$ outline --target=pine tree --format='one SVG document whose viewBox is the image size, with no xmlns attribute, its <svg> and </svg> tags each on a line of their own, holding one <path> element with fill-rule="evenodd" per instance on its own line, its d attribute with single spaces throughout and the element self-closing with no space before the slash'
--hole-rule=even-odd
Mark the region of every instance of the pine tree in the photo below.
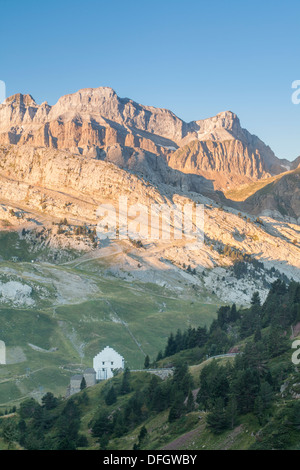
<svg viewBox="0 0 300 470">
<path fill-rule="evenodd" d="M 254 335 L 254 342 L 256 343 L 262 340 L 261 330 L 258 326 L 257 328 Z"/>
<path fill-rule="evenodd" d="M 4 420 L 4 422 L 2 428 L 2 436 L 4 440 L 8 445 L 8 450 L 10 449 L 14 441 L 16 441 L 18 436 L 16 425 L 13 421 L 9 420 Z"/>
<path fill-rule="evenodd" d="M 168 339 L 167 345 L 166 347 L 164 356 L 167 357 L 175 354 L 176 352 L 176 344 L 173 333 L 171 333 Z"/>
<path fill-rule="evenodd" d="M 175 368 L 172 381 L 172 387 L 175 392 L 180 391 L 182 391 L 186 396 L 193 384 L 193 380 L 188 368 L 187 364 L 182 362 L 178 362 L 175 367 Z"/>
<path fill-rule="evenodd" d="M 129 368 L 126 368 L 123 374 L 123 376 L 120 393 L 123 395 L 128 393 L 131 391 L 130 382 L 130 372 Z"/>
<path fill-rule="evenodd" d="M 109 414 L 104 411 L 100 411 L 100 412 L 96 418 L 92 426 L 92 435 L 99 438 L 105 434 L 109 434 L 112 430 L 112 423 L 109 418 Z"/>
<path fill-rule="evenodd" d="M 83 377 L 81 381 L 80 388 L 81 391 L 85 389 L 87 387 L 85 378 Z"/>
<path fill-rule="evenodd" d="M 256 416 L 258 420 L 260 425 L 264 424 L 263 421 L 265 408 L 264 410 L 264 404 L 261 396 L 260 395 L 255 399 L 254 408 L 254 413 Z"/>
<path fill-rule="evenodd" d="M 237 401 L 234 395 L 229 400 L 226 410 L 228 421 L 229 424 L 231 429 L 233 429 L 236 424 L 237 414 L 238 416 L 237 407 Z"/>
<path fill-rule="evenodd" d="M 148 432 L 145 426 L 143 426 L 140 431 L 138 438 L 138 445 L 139 449 L 142 443 L 145 439 L 148 433 Z"/>
<path fill-rule="evenodd" d="M 182 392 L 178 392 L 175 397 L 172 405 L 169 412 L 168 420 L 170 423 L 173 422 L 181 417 L 184 412 L 185 407 L 184 404 L 184 396 Z"/>
<path fill-rule="evenodd" d="M 234 303 L 231 308 L 229 318 L 231 323 L 232 322 L 236 322 L 239 317 L 239 315 L 237 311 L 236 304 Z"/>
<path fill-rule="evenodd" d="M 157 362 L 163 359 L 163 354 L 161 350 L 158 352 L 158 354 L 156 358 L 156 362 Z"/>
<path fill-rule="evenodd" d="M 224 401 L 220 398 L 218 398 L 215 403 L 214 406 L 207 416 L 207 420 L 206 420 L 208 428 L 215 434 L 219 434 L 229 427 L 229 421 L 228 416 L 224 407 Z"/>
<path fill-rule="evenodd" d="M 145 357 L 144 366 L 145 367 L 143 368 L 148 369 L 150 365 L 150 359 L 148 355 Z"/>
<path fill-rule="evenodd" d="M 194 410 L 195 406 L 193 394 L 191 390 L 190 389 L 187 400 L 186 407 L 187 412 L 190 412 Z"/>
<path fill-rule="evenodd" d="M 113 404 L 117 401 L 117 395 L 114 386 L 111 386 L 111 387 L 108 392 L 105 398 L 105 401 L 108 406 L 109 406 Z"/>
<path fill-rule="evenodd" d="M 113 428 L 114 436 L 118 438 L 125 434 L 126 433 L 128 429 L 126 425 L 125 424 L 124 416 L 123 413 L 115 413 L 114 415 Z"/>
<path fill-rule="evenodd" d="M 251 305 L 254 306 L 261 306 L 260 295 L 259 297 L 259 292 L 255 291 L 252 296 L 251 301 Z"/>
<path fill-rule="evenodd" d="M 293 424 L 294 428 L 298 431 L 300 431 L 300 404 L 299 402 L 295 402 L 293 405 L 293 407 L 290 413 L 290 419 Z"/>
<path fill-rule="evenodd" d="M 58 400 L 51 392 L 47 392 L 42 398 L 42 403 L 46 410 L 50 410 L 56 408 L 56 407 L 58 404 Z"/>
</svg>

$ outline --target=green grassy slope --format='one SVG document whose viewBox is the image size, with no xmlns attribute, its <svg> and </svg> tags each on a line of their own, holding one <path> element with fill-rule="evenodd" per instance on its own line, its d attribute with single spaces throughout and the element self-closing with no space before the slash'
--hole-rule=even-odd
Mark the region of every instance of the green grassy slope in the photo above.
<svg viewBox="0 0 300 470">
<path fill-rule="evenodd" d="M 251 307 L 237 311 L 234 307 L 221 307 L 208 333 L 205 329 L 189 330 L 168 337 L 166 351 L 176 352 L 153 365 L 159 367 L 165 365 L 174 366 L 174 375 L 164 381 L 145 371 L 137 372 L 125 372 L 74 395 L 66 400 L 53 398 L 42 401 L 42 406 L 35 400 L 23 402 L 12 418 L 0 417 L 0 438 L 9 436 L 7 424 L 15 431 L 10 440 L 31 449 L 73 449 L 77 448 L 119 450 L 143 449 L 150 450 L 179 450 L 218 449 L 226 450 L 263 449 L 299 449 L 300 435 L 300 373 L 293 353 L 300 336 L 289 337 L 290 328 L 299 333 L 300 317 L 300 284 L 292 281 L 287 287 L 283 281 L 277 280 L 272 285 L 265 302 L 261 306 L 258 295 L 253 295 Z M 221 357 L 205 359 L 217 340 Z M 233 345 L 239 353 L 234 359 L 225 354 Z"/>
<path fill-rule="evenodd" d="M 181 294 L 177 294 L 157 285 L 128 282 L 102 274 L 101 265 L 94 273 L 95 261 L 84 263 L 76 267 L 69 264 L 53 264 L 47 261 L 47 249 L 40 250 L 39 255 L 42 260 L 31 263 L 31 259 L 37 257 L 37 253 L 32 253 L 29 247 L 12 232 L 0 236 L 0 282 L 17 281 L 32 287 L 32 297 L 35 305 L 20 308 L 0 300 L 0 339 L 6 342 L 8 364 L 0 366 L 0 406 L 4 407 L 13 405 L 29 394 L 39 399 L 47 389 L 58 395 L 64 395 L 71 375 L 86 367 L 91 367 L 93 358 L 101 349 L 108 345 L 115 349 L 124 356 L 127 365 L 131 368 L 139 368 L 143 366 L 146 353 L 153 360 L 160 349 L 164 347 L 170 330 L 175 331 L 180 328 L 209 325 L 216 314 L 217 305 L 204 303 L 201 295 L 193 290 Z M 19 261 L 13 263 L 12 256 L 17 256 Z"/>
</svg>

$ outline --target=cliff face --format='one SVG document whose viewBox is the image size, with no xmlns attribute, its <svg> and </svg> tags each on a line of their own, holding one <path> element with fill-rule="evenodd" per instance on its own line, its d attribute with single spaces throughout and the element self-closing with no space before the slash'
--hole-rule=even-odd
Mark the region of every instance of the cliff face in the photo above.
<svg viewBox="0 0 300 470">
<path fill-rule="evenodd" d="M 292 162 L 291 169 L 295 169 L 300 167 L 300 156 L 298 157 Z"/>
<path fill-rule="evenodd" d="M 137 149 L 136 151 L 117 145 L 107 148 L 106 154 L 102 160 L 87 158 L 80 155 L 74 155 L 67 151 L 36 147 L 30 145 L 16 146 L 11 145 L 0 148 L 0 194 L 4 197 L 18 200 L 22 187 L 35 186 L 40 189 L 58 191 L 75 196 L 85 201 L 87 197 L 96 200 L 102 200 L 106 198 L 117 199 L 123 189 L 134 201 L 140 199 L 140 192 L 138 188 L 142 186 L 148 188 L 155 187 L 157 194 L 172 194 L 177 191 L 187 192 L 192 191 L 205 194 L 213 191 L 212 185 L 199 175 L 192 175 L 191 177 L 168 167 L 164 160 L 154 155 Z M 8 187 L 8 181 L 15 194 L 11 195 L 11 188 L 5 192 Z M 133 167 L 142 178 L 136 176 L 132 171 Z M 26 199 L 26 190 L 21 199 Z"/>
<path fill-rule="evenodd" d="M 253 147 L 240 140 L 233 139 L 221 141 L 214 140 L 200 141 L 194 141 L 175 151 L 172 155 L 168 156 L 168 165 L 186 173 L 200 174 L 213 181 L 215 189 L 223 189 L 249 183 L 256 180 L 270 176 L 272 173 L 265 163 L 261 154 Z"/>
<path fill-rule="evenodd" d="M 53 107 L 44 102 L 39 106 L 30 95 L 16 94 L 7 99 L 0 107 L 0 145 L 19 145 L 28 144 L 33 146 L 67 150 L 90 158 L 107 159 L 110 147 L 118 146 L 124 150 L 124 154 L 137 149 L 162 157 L 168 166 L 183 173 L 203 176 L 213 181 L 214 189 L 226 189 L 286 171 L 282 163 L 264 143 L 241 127 L 238 117 L 233 112 L 223 112 L 212 118 L 186 123 L 169 110 L 140 105 L 129 99 L 119 98 L 111 88 L 103 87 L 94 89 L 89 88 L 61 97 Z"/>
<path fill-rule="evenodd" d="M 21 144 L 28 143 L 35 146 L 44 146 L 61 149 L 78 150 L 82 153 L 88 154 L 90 150 L 96 156 L 99 149 L 111 145 L 118 144 L 145 149 L 159 154 L 167 146 L 176 146 L 176 141 L 180 141 L 187 132 L 188 125 L 169 111 L 140 105 L 128 99 L 120 99 L 112 89 L 104 87 L 96 89 L 84 89 L 72 95 L 64 96 L 52 107 L 45 103 L 39 106 L 29 95 L 15 95 L 7 99 L 4 104 L 0 106 L 0 143 L 5 144 Z"/>
<path fill-rule="evenodd" d="M 300 222 L 300 168 L 287 173 L 279 177 L 274 181 L 268 184 L 247 199 L 243 204 L 243 208 L 249 212 L 259 215 L 268 215 L 276 218 L 284 216 L 292 217 Z"/>
</svg>

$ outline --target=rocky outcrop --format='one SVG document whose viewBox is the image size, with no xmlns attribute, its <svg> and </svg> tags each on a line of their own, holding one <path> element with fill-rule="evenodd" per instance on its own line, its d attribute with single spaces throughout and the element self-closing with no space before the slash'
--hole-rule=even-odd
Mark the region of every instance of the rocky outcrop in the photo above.
<svg viewBox="0 0 300 470">
<path fill-rule="evenodd" d="M 22 145 L 27 144 L 37 147 L 46 147 L 66 150 L 92 158 L 100 159 L 109 153 L 108 149 L 117 145 L 128 154 L 128 149 L 145 151 L 160 157 L 172 168 L 186 174 L 202 176 L 213 181 L 214 188 L 223 190 L 286 171 L 286 162 L 278 159 L 269 147 L 260 140 L 241 127 L 238 117 L 230 111 L 223 112 L 212 118 L 186 123 L 169 110 L 141 105 L 129 99 L 118 97 L 114 90 L 107 87 L 89 88 L 61 97 L 53 107 L 44 102 L 39 106 L 30 95 L 16 94 L 7 99 L 0 107 L 0 145 Z"/>
<path fill-rule="evenodd" d="M 203 175 L 207 179 L 213 180 L 215 189 L 227 189 L 235 185 L 246 184 L 271 175 L 266 166 L 264 159 L 259 153 L 257 149 L 240 140 L 231 139 L 233 140 L 219 141 L 215 140 L 199 141 L 195 140 L 176 151 L 167 157 L 169 166 L 184 172 Z"/>
<path fill-rule="evenodd" d="M 300 167 L 300 156 L 298 157 L 292 162 L 291 169 L 295 169 Z"/>
<path fill-rule="evenodd" d="M 265 215 L 277 218 L 292 218 L 300 224 L 300 168 L 299 168 L 281 176 L 265 186 L 247 199 L 243 204 L 243 208 L 249 212 L 259 215 Z"/>
<path fill-rule="evenodd" d="M 176 146 L 175 142 L 181 140 L 187 132 L 188 125 L 174 115 L 170 111 L 139 105 L 131 100 L 119 98 L 111 88 L 103 87 L 96 89 L 85 89 L 71 95 L 64 96 L 52 107 L 45 103 L 37 105 L 31 96 L 18 94 L 8 98 L 0 108 L 0 142 L 4 144 L 20 144 L 29 143 L 35 146 L 47 146 L 60 149 L 66 149 L 92 147 L 102 147 L 118 143 L 129 146 L 138 147 L 159 153 L 159 147 L 170 146 Z"/>
<path fill-rule="evenodd" d="M 92 159 L 61 150 L 34 147 L 29 145 L 0 147 L 0 197 L 13 201 L 24 202 L 30 207 L 40 208 L 58 216 L 63 216 L 67 206 L 69 213 L 75 216 L 84 216 L 90 220 L 95 218 L 94 212 L 99 203 L 110 200 L 114 201 L 120 195 L 127 196 L 131 203 L 143 201 L 148 204 L 156 201 L 163 202 L 165 197 L 171 198 L 176 193 L 185 193 L 192 191 L 205 194 L 212 191 L 211 185 L 203 177 L 194 175 L 190 178 L 186 175 L 168 167 L 164 160 L 157 156 L 138 149 L 124 148 L 117 143 L 115 146 L 107 147 L 100 159 Z M 135 175 L 131 168 L 137 168 L 142 178 Z"/>
</svg>

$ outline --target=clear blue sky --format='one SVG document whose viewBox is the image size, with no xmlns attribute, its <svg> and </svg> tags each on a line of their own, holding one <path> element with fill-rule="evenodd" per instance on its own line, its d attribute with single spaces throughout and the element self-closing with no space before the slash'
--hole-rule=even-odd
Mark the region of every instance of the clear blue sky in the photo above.
<svg viewBox="0 0 300 470">
<path fill-rule="evenodd" d="M 299 60 L 300 42 L 299 26 L 300 12 L 300 0 L 279 1 L 275 0 L 209 0 L 154 0 L 150 1 L 114 0 L 53 0 L 49 3 L 38 0 L 0 0 L 0 79 L 6 81 L 7 96 L 18 92 L 29 93 L 40 103 L 46 100 L 53 105 L 61 95 L 87 87 L 110 86 L 122 97 L 128 97 L 140 103 L 170 109 L 186 121 L 205 118 L 229 109 L 239 115 L 243 127 L 262 138 L 281 158 L 293 159 L 299 155 L 300 106 L 291 103 L 291 85 L 294 80 L 300 80 Z"/>
</svg>

